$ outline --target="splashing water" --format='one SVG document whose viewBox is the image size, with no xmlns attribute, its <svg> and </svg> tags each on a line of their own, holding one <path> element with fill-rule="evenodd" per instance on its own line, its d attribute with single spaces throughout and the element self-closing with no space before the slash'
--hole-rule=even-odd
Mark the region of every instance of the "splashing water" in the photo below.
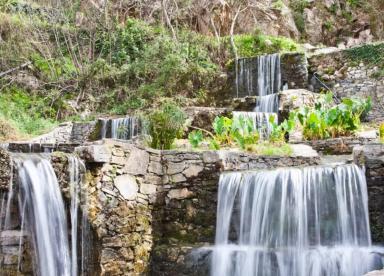
<svg viewBox="0 0 384 276">
<path fill-rule="evenodd" d="M 215 245 L 213 249 L 211 275 L 224 275 L 297 276 L 360 276 L 369 271 L 383 267 L 383 260 L 377 252 L 384 253 L 384 249 L 371 247 L 371 241 L 368 214 L 366 181 L 362 170 L 355 165 L 342 165 L 335 167 L 317 167 L 280 169 L 272 171 L 227 173 L 222 175 L 220 181 Z"/>
</svg>

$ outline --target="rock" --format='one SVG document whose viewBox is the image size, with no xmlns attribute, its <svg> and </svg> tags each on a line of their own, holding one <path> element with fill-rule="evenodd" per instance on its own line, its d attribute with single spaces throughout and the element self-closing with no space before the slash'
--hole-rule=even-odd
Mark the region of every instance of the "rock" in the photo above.
<svg viewBox="0 0 384 276">
<path fill-rule="evenodd" d="M 309 157 L 317 157 L 319 156 L 317 152 L 310 146 L 302 144 L 292 144 L 290 145 L 293 151 L 292 156 Z"/>
<path fill-rule="evenodd" d="M 185 169 L 183 173 L 187 178 L 194 177 L 198 176 L 199 173 L 203 171 L 203 167 L 198 165 L 193 165 L 189 166 L 186 170 Z"/>
<path fill-rule="evenodd" d="M 88 162 L 101 163 L 105 163 L 110 161 L 111 159 L 111 149 L 108 147 L 104 145 L 93 145 L 89 146 L 81 146 L 76 148 L 76 152 L 78 153 L 81 158 Z"/>
<path fill-rule="evenodd" d="M 364 275 L 365 276 L 384 276 L 384 270 L 374 270 L 376 271 L 372 271 Z"/>
<path fill-rule="evenodd" d="M 185 167 L 184 162 L 179 162 L 181 163 L 168 163 L 167 170 L 167 174 L 169 175 L 173 175 L 179 173 L 181 173 L 184 169 Z"/>
<path fill-rule="evenodd" d="M 140 192 L 143 194 L 148 194 L 146 195 L 154 194 L 156 193 L 157 187 L 156 185 L 150 184 L 141 184 L 140 187 Z"/>
<path fill-rule="evenodd" d="M 184 175 L 180 173 L 181 174 L 177 174 L 170 176 L 169 177 L 171 183 L 176 183 L 185 182 L 187 180 Z"/>
<path fill-rule="evenodd" d="M 184 189 L 174 189 L 169 191 L 167 195 L 170 199 L 182 199 L 191 198 L 189 197 L 193 196 L 193 192 L 190 191 L 186 188 L 182 188 Z"/>
<path fill-rule="evenodd" d="M 16 230 L 8 230 L 6 231 L 2 231 L 0 235 L 0 245 L 4 246 L 15 245 L 19 245 L 20 239 L 21 237 L 25 237 L 26 236 L 25 232 L 23 235 L 23 232 Z"/>
<path fill-rule="evenodd" d="M 149 153 L 144 150 L 133 148 L 130 153 L 123 170 L 126 173 L 136 175 L 145 175 L 147 171 L 149 162 Z"/>
<path fill-rule="evenodd" d="M 148 171 L 152 173 L 154 173 L 158 175 L 163 175 L 163 167 L 161 163 L 157 162 L 150 162 L 148 167 Z"/>
<path fill-rule="evenodd" d="M 206 163 L 215 163 L 220 161 L 220 157 L 218 153 L 219 152 L 211 151 L 207 151 L 203 152 L 203 162 Z"/>
<path fill-rule="evenodd" d="M 124 199 L 129 200 L 133 200 L 136 198 L 138 190 L 138 186 L 135 177 L 128 175 L 120 175 L 115 178 L 114 183 L 115 187 L 117 188 Z"/>
</svg>

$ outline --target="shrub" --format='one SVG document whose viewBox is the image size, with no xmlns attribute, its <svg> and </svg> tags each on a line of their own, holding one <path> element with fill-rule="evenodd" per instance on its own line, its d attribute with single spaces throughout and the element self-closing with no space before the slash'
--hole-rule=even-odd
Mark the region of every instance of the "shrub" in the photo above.
<svg viewBox="0 0 384 276">
<path fill-rule="evenodd" d="M 171 102 L 166 102 L 158 109 L 149 114 L 147 118 L 148 122 L 148 132 L 151 137 L 151 141 L 150 145 L 152 148 L 165 150 L 170 149 L 175 139 L 182 134 L 184 125 L 186 118 L 185 114 L 178 106 Z"/>
</svg>

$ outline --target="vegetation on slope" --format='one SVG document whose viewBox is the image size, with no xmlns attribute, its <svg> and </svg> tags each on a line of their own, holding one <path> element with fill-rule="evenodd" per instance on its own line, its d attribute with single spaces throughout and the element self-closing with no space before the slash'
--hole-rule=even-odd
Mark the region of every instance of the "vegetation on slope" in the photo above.
<svg viewBox="0 0 384 276">
<path fill-rule="evenodd" d="M 27 110 L 26 115 L 13 115 L 9 110 L 0 110 L 2 116 L 10 119 L 21 132 L 34 135 L 44 130 L 58 120 L 65 120 L 74 116 L 83 119 L 96 113 L 121 114 L 158 106 L 166 98 L 173 98 L 176 103 L 210 105 L 215 104 L 214 98 L 227 84 L 223 78 L 226 62 L 234 57 L 228 37 L 217 38 L 210 36 L 203 36 L 187 29 L 178 28 L 176 38 L 169 29 L 157 24 L 150 25 L 142 21 L 127 17 L 123 22 L 112 14 L 105 17 L 92 18 L 92 13 L 84 15 L 81 23 L 77 17 L 76 7 L 62 7 L 62 11 L 14 1 L 10 1 L 0 7 L 0 73 L 30 61 L 31 64 L 4 77 L 0 81 L 1 92 L 7 95 L 9 89 L 17 90 L 19 95 L 30 97 L 31 101 L 28 105 L 21 105 L 19 101 L 6 96 L 3 101 L 10 101 L 16 110 Z M 266 53 L 297 50 L 297 45 L 292 41 L 285 38 L 271 37 L 256 33 L 252 35 L 240 35 L 235 37 L 240 56 L 251 56 Z"/>
</svg>

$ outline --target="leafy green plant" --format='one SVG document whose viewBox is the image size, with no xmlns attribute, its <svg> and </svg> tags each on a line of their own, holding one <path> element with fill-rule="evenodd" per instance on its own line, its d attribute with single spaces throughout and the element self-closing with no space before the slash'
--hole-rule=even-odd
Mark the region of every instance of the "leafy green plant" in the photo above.
<svg viewBox="0 0 384 276">
<path fill-rule="evenodd" d="M 194 130 L 188 134 L 188 139 L 193 148 L 195 148 L 199 147 L 199 146 L 203 140 L 203 134 L 201 130 Z"/>
<path fill-rule="evenodd" d="M 151 137 L 151 141 L 150 146 L 156 149 L 164 149 L 162 150 L 170 149 L 175 139 L 182 134 L 184 125 L 186 118 L 185 114 L 178 106 L 171 102 L 165 102 L 160 108 L 153 111 L 147 116 L 148 126 L 148 132 Z"/>
<path fill-rule="evenodd" d="M 271 116 L 269 120 L 271 125 L 272 125 L 272 129 L 269 135 L 268 139 L 270 143 L 276 143 L 280 144 L 285 143 L 286 135 L 294 130 L 296 121 L 295 120 L 295 113 L 290 113 L 289 118 L 285 120 L 280 124 L 276 123 L 275 119 Z"/>
<path fill-rule="evenodd" d="M 331 138 L 350 135 L 360 127 L 361 119 L 371 108 L 371 101 L 370 97 L 365 100 L 357 98 L 344 98 L 340 104 L 336 105 L 333 104 L 333 97 L 332 93 L 327 93 L 316 103 L 314 108 L 304 107 L 295 112 L 290 116 L 296 116 L 303 128 L 303 138 L 310 140 L 323 139 L 333 137 Z"/>
</svg>

